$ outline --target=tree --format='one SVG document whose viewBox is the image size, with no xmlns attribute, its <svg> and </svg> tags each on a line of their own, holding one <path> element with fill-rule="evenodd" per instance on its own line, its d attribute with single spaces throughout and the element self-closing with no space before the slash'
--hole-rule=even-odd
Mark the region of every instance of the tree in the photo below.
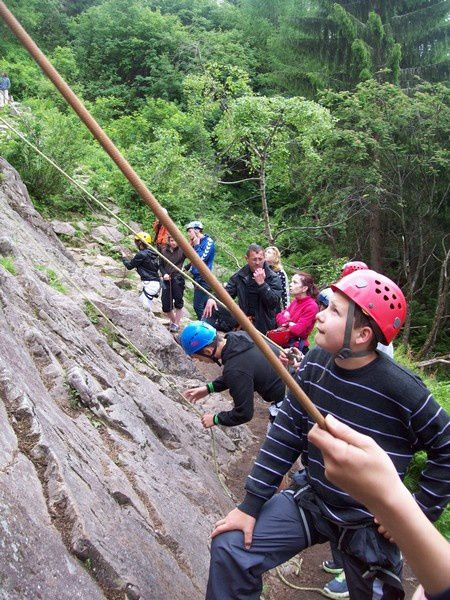
<svg viewBox="0 0 450 600">
<path fill-rule="evenodd" d="M 294 163 L 298 166 L 299 162 L 318 162 L 320 158 L 316 151 L 316 146 L 332 127 L 332 120 L 327 110 L 312 102 L 297 98 L 244 96 L 231 102 L 215 130 L 219 148 L 223 152 L 223 156 L 234 161 L 234 166 L 229 166 L 228 173 L 233 176 L 240 168 L 245 170 L 243 181 L 257 181 L 261 201 L 265 235 L 270 244 L 274 242 L 270 224 L 268 197 L 268 189 L 286 189 L 289 185 Z M 243 183 L 232 179 L 222 183 L 231 184 Z"/>
<path fill-rule="evenodd" d="M 396 86 L 369 81 L 358 85 L 355 92 L 325 92 L 321 101 L 337 120 L 337 126 L 330 133 L 321 148 L 322 158 L 319 168 L 313 163 L 302 182 L 299 192 L 312 199 L 309 207 L 310 224 L 337 224 L 327 230 L 337 255 L 362 258 L 374 268 L 388 273 L 401 283 L 411 309 L 403 331 L 405 344 L 410 341 L 412 316 L 417 321 L 417 313 L 428 312 L 442 300 L 437 284 L 442 262 L 447 254 L 441 252 L 441 241 L 448 230 L 448 202 L 450 171 L 447 146 L 450 130 L 450 92 L 445 86 L 428 84 L 417 88 L 414 94 L 407 95 Z M 423 331 L 414 331 L 415 339 L 424 341 Z M 284 211 L 288 220 L 295 208 Z"/>
<path fill-rule="evenodd" d="M 92 7 L 81 14 L 73 25 L 74 38 L 73 43 L 76 50 L 79 68 L 89 98 L 94 98 L 100 95 L 126 98 L 131 107 L 135 106 L 135 99 L 150 95 L 168 100 L 179 99 L 181 95 L 183 77 L 193 62 L 195 56 L 185 51 L 192 41 L 187 31 L 176 17 L 163 15 L 158 11 L 151 10 L 144 0 L 107 0 L 100 5 Z"/>
<path fill-rule="evenodd" d="M 292 0 L 284 2 L 284 11 L 273 39 L 274 58 L 277 79 L 284 88 L 292 93 L 314 94 L 320 88 L 347 89 L 371 77 L 376 77 L 380 82 L 385 81 L 410 85 L 415 74 L 427 79 L 445 81 L 448 76 L 449 62 L 446 41 L 450 25 L 449 16 L 449 2 L 440 0 L 411 0 L 407 1 L 373 0 L 332 2 L 323 0 L 317 2 Z"/>
</svg>

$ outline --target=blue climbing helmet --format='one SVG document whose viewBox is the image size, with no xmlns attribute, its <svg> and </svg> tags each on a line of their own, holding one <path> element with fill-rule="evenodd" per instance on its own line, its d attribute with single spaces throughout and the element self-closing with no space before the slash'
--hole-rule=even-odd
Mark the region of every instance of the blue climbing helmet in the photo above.
<svg viewBox="0 0 450 600">
<path fill-rule="evenodd" d="M 188 324 L 183 330 L 179 338 L 183 349 L 188 356 L 195 354 L 210 344 L 213 343 L 217 336 L 217 332 L 215 328 L 203 321 L 195 321 Z"/>
</svg>

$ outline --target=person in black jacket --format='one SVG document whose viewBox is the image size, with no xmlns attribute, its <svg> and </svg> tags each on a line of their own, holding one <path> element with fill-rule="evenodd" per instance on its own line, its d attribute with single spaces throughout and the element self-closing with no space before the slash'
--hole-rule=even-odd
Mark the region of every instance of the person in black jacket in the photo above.
<svg viewBox="0 0 450 600">
<path fill-rule="evenodd" d="M 169 330 L 174 333 L 179 331 L 179 326 L 182 315 L 182 311 L 184 304 L 183 298 L 185 286 L 185 281 L 183 276 L 175 267 L 182 269 L 185 258 L 184 253 L 172 236 L 168 235 L 167 244 L 161 248 L 161 252 L 160 271 L 163 279 L 161 299 L 163 312 L 167 315 L 171 322 Z"/>
<path fill-rule="evenodd" d="M 207 428 L 217 425 L 229 427 L 244 424 L 252 419 L 254 411 L 254 392 L 259 393 L 264 400 L 272 405 L 281 404 L 285 396 L 285 385 L 270 365 L 266 358 L 247 333 L 243 331 L 227 333 L 224 337 L 211 326 L 204 322 L 199 321 L 191 323 L 185 327 L 180 337 L 181 345 L 187 354 L 196 358 L 223 364 L 223 371 L 221 376 L 203 386 L 189 389 L 184 392 L 184 396 L 193 403 L 211 393 L 224 391 L 228 389 L 233 399 L 234 407 L 228 411 L 223 411 L 216 414 L 205 414 L 202 418 L 202 425 Z M 273 348 L 274 353 L 277 354 L 277 349 Z"/>
<path fill-rule="evenodd" d="M 145 232 L 140 232 L 135 235 L 135 241 L 138 251 L 130 261 L 125 255 L 122 255 L 122 262 L 128 270 L 136 269 L 143 283 L 143 287 L 141 295 L 141 299 L 144 309 L 151 310 L 152 302 L 153 298 L 157 297 L 161 287 L 160 283 L 159 268 L 160 264 L 158 255 L 152 249 L 148 247 L 152 242 L 152 236 Z"/>
<path fill-rule="evenodd" d="M 275 316 L 281 309 L 282 286 L 279 277 L 266 263 L 264 249 L 256 244 L 251 244 L 248 248 L 246 254 L 247 264 L 233 275 L 224 287 L 232 297 L 237 299 L 240 307 L 246 315 L 250 318 L 257 329 L 264 334 L 269 330 L 276 327 Z M 217 304 L 214 299 L 209 299 L 206 304 L 203 316 L 208 322 L 216 316 L 218 309 Z"/>
</svg>

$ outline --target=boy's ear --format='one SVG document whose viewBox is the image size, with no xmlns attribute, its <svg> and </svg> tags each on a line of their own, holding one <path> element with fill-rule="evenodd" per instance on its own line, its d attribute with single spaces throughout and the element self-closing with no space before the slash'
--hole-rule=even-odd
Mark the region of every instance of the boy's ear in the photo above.
<svg viewBox="0 0 450 600">
<path fill-rule="evenodd" d="M 373 339 L 374 335 L 374 333 L 371 327 L 367 326 L 364 326 L 357 329 L 355 342 L 361 344 L 366 344 L 370 343 Z"/>
</svg>

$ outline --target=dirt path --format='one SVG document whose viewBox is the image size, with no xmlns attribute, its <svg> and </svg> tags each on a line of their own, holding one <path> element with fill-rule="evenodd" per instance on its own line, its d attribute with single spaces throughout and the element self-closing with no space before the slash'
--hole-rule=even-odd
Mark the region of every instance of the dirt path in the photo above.
<svg viewBox="0 0 450 600">
<path fill-rule="evenodd" d="M 295 575 L 295 569 L 289 569 L 285 576 L 288 581 L 299 587 L 316 588 L 317 591 L 297 590 L 291 588 L 282 582 L 275 571 L 270 572 L 265 576 L 263 594 L 264 600 L 316 600 L 321 597 L 320 590 L 332 577 L 321 569 L 320 564 L 331 557 L 328 543 L 309 548 L 296 557 L 301 561 L 301 570 L 299 575 Z M 256 395 L 254 417 L 248 425 L 255 438 L 248 450 L 233 463 L 225 474 L 228 487 L 239 501 L 243 498 L 245 481 L 266 434 L 268 418 L 268 405 Z M 407 564 L 404 571 L 405 600 L 410 600 L 417 586 L 417 582 Z M 206 379 L 210 380 L 218 375 L 220 371 L 216 366 L 203 364 L 199 367 Z M 366 600 L 359 597 L 357 600 Z"/>
</svg>

